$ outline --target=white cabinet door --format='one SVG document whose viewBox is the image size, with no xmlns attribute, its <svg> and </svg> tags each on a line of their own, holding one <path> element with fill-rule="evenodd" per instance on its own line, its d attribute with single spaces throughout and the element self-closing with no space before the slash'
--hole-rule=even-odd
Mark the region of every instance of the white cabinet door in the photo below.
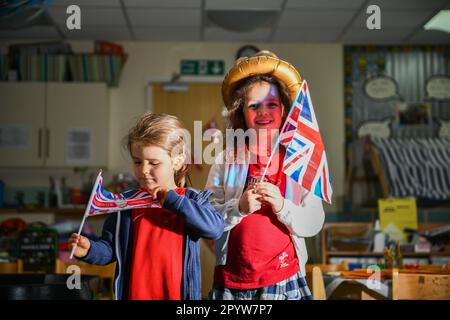
<svg viewBox="0 0 450 320">
<path fill-rule="evenodd" d="M 108 122 L 109 122 L 107 89 L 105 83 L 47 83 L 46 123 L 45 140 L 47 144 L 45 165 L 54 167 L 81 166 L 106 167 L 107 163 L 108 137 Z"/>
<path fill-rule="evenodd" d="M 5 167 L 31 167 L 42 166 L 44 163 L 44 129 L 45 107 L 45 83 L 9 83 L 0 83 L 0 166 Z"/>
</svg>

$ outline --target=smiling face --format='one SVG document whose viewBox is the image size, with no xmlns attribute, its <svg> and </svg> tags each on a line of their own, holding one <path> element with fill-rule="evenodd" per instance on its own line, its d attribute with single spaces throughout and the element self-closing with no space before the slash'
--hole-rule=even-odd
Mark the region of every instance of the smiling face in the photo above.
<svg viewBox="0 0 450 320">
<path fill-rule="evenodd" d="M 133 162 L 134 172 L 135 176 L 139 183 L 140 187 L 151 191 L 158 187 L 164 187 L 168 189 L 173 189 L 177 187 L 174 180 L 174 174 L 176 170 L 179 170 L 179 164 L 171 158 L 167 151 L 157 146 L 150 145 L 146 145 L 140 142 L 134 142 L 131 146 L 131 155 Z"/>
<path fill-rule="evenodd" d="M 247 128 L 251 128 L 256 130 L 263 129 L 267 129 L 269 133 L 271 129 L 280 129 L 282 122 L 282 109 L 283 107 L 276 86 L 264 81 L 254 83 L 247 91 L 244 108 L 244 115 Z"/>
</svg>

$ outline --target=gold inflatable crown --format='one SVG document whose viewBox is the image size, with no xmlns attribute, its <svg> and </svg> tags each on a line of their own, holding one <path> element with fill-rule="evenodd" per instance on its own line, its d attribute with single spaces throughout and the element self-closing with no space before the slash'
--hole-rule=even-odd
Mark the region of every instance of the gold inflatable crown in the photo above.
<svg viewBox="0 0 450 320">
<path fill-rule="evenodd" d="M 294 100 L 301 86 L 302 79 L 298 71 L 289 63 L 283 60 L 279 59 L 277 55 L 272 52 L 267 50 L 263 50 L 250 57 L 242 57 L 237 60 L 232 68 L 228 72 L 225 77 L 222 84 L 222 97 L 226 107 L 230 110 L 231 98 L 232 94 L 236 87 L 236 84 L 241 80 L 254 75 L 266 74 L 272 76 L 285 84 L 290 93 L 292 101 Z"/>
</svg>

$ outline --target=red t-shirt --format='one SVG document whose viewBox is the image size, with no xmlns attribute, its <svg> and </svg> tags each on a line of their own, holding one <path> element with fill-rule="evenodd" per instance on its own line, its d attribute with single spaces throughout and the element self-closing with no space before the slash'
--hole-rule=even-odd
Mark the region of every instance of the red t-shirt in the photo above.
<svg viewBox="0 0 450 320">
<path fill-rule="evenodd" d="M 285 225 L 278 220 L 270 205 L 264 204 L 261 209 L 243 218 L 240 223 L 232 229 L 228 241 L 228 248 L 226 265 L 215 267 L 215 283 L 228 288 L 237 289 L 251 289 L 263 287 L 277 283 L 290 277 L 299 271 L 299 267 L 294 245 L 289 232 Z M 286 177 L 281 170 L 282 162 L 284 158 L 284 150 L 280 150 L 280 157 L 274 159 L 270 168 L 264 180 L 278 186 L 283 196 L 285 191 Z M 260 180 L 265 167 L 263 163 L 249 164 L 246 187 Z"/>
<path fill-rule="evenodd" d="M 128 299 L 135 300 L 181 300 L 182 296 L 183 262 L 183 243 L 184 239 L 185 223 L 184 219 L 175 213 L 163 208 L 144 208 L 142 209 L 134 209 L 132 213 L 132 238 L 130 276 L 128 294 Z M 185 189 L 179 188 L 175 190 L 179 195 L 184 195 Z"/>
</svg>

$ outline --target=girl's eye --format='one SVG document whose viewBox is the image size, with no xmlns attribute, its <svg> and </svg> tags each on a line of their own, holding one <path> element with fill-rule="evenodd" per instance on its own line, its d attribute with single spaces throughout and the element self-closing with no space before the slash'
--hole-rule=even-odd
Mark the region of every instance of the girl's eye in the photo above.
<svg viewBox="0 0 450 320">
<path fill-rule="evenodd" d="M 259 104 L 250 104 L 248 107 L 249 109 L 256 110 L 258 108 Z"/>
<path fill-rule="evenodd" d="M 274 102 L 270 103 L 269 102 L 269 107 L 273 109 L 277 108 L 278 106 L 279 108 L 279 104 Z"/>
<path fill-rule="evenodd" d="M 161 163 L 157 162 L 151 162 L 150 164 L 153 166 L 157 166 Z"/>
</svg>

